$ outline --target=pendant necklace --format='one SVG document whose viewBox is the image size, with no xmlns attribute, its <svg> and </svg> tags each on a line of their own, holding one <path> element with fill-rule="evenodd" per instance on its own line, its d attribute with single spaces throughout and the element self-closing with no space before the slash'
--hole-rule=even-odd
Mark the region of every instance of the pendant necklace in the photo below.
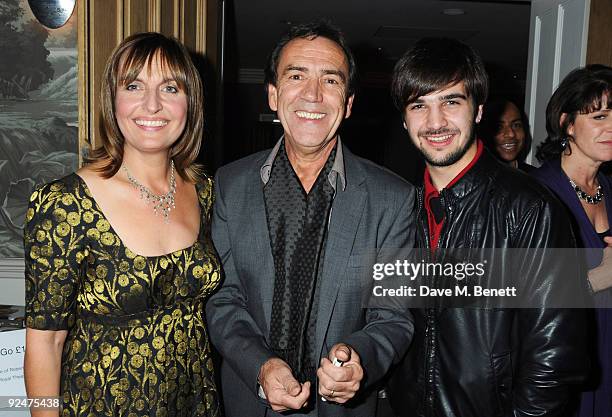
<svg viewBox="0 0 612 417">
<path fill-rule="evenodd" d="M 576 193 L 577 197 L 582 200 L 589 204 L 596 205 L 601 202 L 603 198 L 603 194 L 601 185 L 598 186 L 594 195 L 589 195 L 584 191 L 570 178 L 568 178 L 571 185 Z"/>
<path fill-rule="evenodd" d="M 161 214 L 165 223 L 169 223 L 169 214 L 171 210 L 175 208 L 175 202 L 176 184 L 174 163 L 171 159 L 170 166 L 170 170 L 169 191 L 164 194 L 158 195 L 154 193 L 147 187 L 131 176 L 126 166 L 123 167 L 128 179 L 132 186 L 138 190 L 140 194 L 140 198 L 144 200 L 147 204 L 152 203 L 154 212 L 157 214 Z"/>
</svg>

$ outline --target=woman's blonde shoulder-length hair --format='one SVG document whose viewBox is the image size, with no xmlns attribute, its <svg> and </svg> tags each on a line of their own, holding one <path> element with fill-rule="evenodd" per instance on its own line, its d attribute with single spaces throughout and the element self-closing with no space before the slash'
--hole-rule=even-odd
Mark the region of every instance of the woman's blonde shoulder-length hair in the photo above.
<svg viewBox="0 0 612 417">
<path fill-rule="evenodd" d="M 202 177 L 202 168 L 195 162 L 201 147 L 204 121 L 203 104 L 203 88 L 201 79 L 185 47 L 177 40 L 158 33 L 149 32 L 135 34 L 123 40 L 114 50 L 105 67 L 101 85 L 100 137 L 101 146 L 93 149 L 84 161 L 89 164 L 105 178 L 109 178 L 116 174 L 122 163 L 123 157 L 124 137 L 119 128 L 115 115 L 115 101 L 117 89 L 133 82 L 145 66 L 150 69 L 154 62 L 160 63 L 161 71 L 177 82 L 179 88 L 186 93 L 188 106 L 186 125 L 181 135 L 171 147 L 169 156 L 174 162 L 177 173 L 187 181 L 196 182 Z"/>
</svg>

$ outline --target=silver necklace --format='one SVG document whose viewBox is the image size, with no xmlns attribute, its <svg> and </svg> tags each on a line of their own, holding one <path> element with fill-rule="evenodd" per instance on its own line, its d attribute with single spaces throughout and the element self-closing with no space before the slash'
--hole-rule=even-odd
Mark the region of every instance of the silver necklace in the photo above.
<svg viewBox="0 0 612 417">
<path fill-rule="evenodd" d="M 140 198 L 144 200 L 147 204 L 152 203 L 154 212 L 157 214 L 161 213 L 163 218 L 166 223 L 169 223 L 169 214 L 171 210 L 175 208 L 175 202 L 176 184 L 174 163 L 171 159 L 170 166 L 170 171 L 169 190 L 167 193 L 160 195 L 155 194 L 147 187 L 131 176 L 126 166 L 123 167 L 128 179 L 132 186 L 138 190 L 140 194 Z"/>
<path fill-rule="evenodd" d="M 576 193 L 577 197 L 582 200 L 589 204 L 596 205 L 601 202 L 603 197 L 603 193 L 601 189 L 601 185 L 598 186 L 595 195 L 590 195 L 583 191 L 570 177 L 569 180 L 570 184 Z"/>
</svg>

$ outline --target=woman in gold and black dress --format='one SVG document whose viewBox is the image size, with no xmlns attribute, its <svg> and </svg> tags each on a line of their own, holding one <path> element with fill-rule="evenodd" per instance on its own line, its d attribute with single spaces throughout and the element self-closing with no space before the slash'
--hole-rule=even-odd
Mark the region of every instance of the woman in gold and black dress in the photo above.
<svg viewBox="0 0 612 417">
<path fill-rule="evenodd" d="M 101 146 L 90 154 L 87 165 L 76 173 L 38 188 L 31 196 L 24 233 L 26 264 L 26 385 L 29 397 L 60 396 L 60 410 L 35 410 L 32 416 L 219 416 L 218 395 L 214 382 L 210 348 L 204 316 L 204 302 L 219 283 L 220 267 L 209 235 L 213 184 L 194 163 L 200 148 L 203 122 L 202 83 L 185 49 L 176 41 L 157 33 L 131 35 L 116 48 L 106 67 L 102 83 Z"/>
</svg>

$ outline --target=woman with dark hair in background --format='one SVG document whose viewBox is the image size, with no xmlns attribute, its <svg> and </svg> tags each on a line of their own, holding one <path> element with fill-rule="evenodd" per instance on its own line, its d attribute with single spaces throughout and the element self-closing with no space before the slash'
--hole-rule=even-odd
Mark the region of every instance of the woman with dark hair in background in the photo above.
<svg viewBox="0 0 612 417">
<path fill-rule="evenodd" d="M 201 147 L 203 122 L 203 95 L 200 77 L 185 48 L 177 41 L 157 33 L 141 33 L 127 38 L 115 49 L 105 69 L 101 90 L 101 146 L 90 153 L 87 165 L 71 175 L 38 188 L 31 196 L 24 232 L 26 263 L 26 341 L 25 374 L 28 397 L 59 397 L 59 410 L 32 410 L 32 416 L 123 416 L 219 416 L 218 394 L 214 383 L 211 354 L 204 317 L 204 303 L 220 281 L 220 264 L 210 238 L 212 183 L 194 162 Z"/>
<path fill-rule="evenodd" d="M 602 164 L 612 159 L 612 68 L 601 65 L 590 65 L 571 72 L 561 83 L 549 101 L 546 111 L 546 125 L 548 136 L 545 142 L 538 148 L 537 158 L 545 163 L 531 174 L 551 189 L 565 204 L 574 217 L 577 228 L 576 233 L 583 247 L 601 249 L 587 251 L 587 262 L 589 269 L 588 283 L 595 295 L 597 325 L 595 332 L 598 354 L 594 361 L 592 378 L 582 395 L 579 412 L 579 417 L 607 417 L 612 415 L 612 309 L 604 307 L 612 307 L 612 234 L 610 230 L 612 223 L 612 179 L 599 172 Z"/>
<path fill-rule="evenodd" d="M 478 136 L 493 153 L 497 158 L 506 163 L 525 172 L 532 171 L 534 167 L 524 162 L 524 160 L 528 153 L 531 145 L 531 139 L 528 121 L 525 114 L 513 101 L 503 98 L 488 100 L 483 109 L 483 115 L 481 121 L 478 125 Z"/>
</svg>

